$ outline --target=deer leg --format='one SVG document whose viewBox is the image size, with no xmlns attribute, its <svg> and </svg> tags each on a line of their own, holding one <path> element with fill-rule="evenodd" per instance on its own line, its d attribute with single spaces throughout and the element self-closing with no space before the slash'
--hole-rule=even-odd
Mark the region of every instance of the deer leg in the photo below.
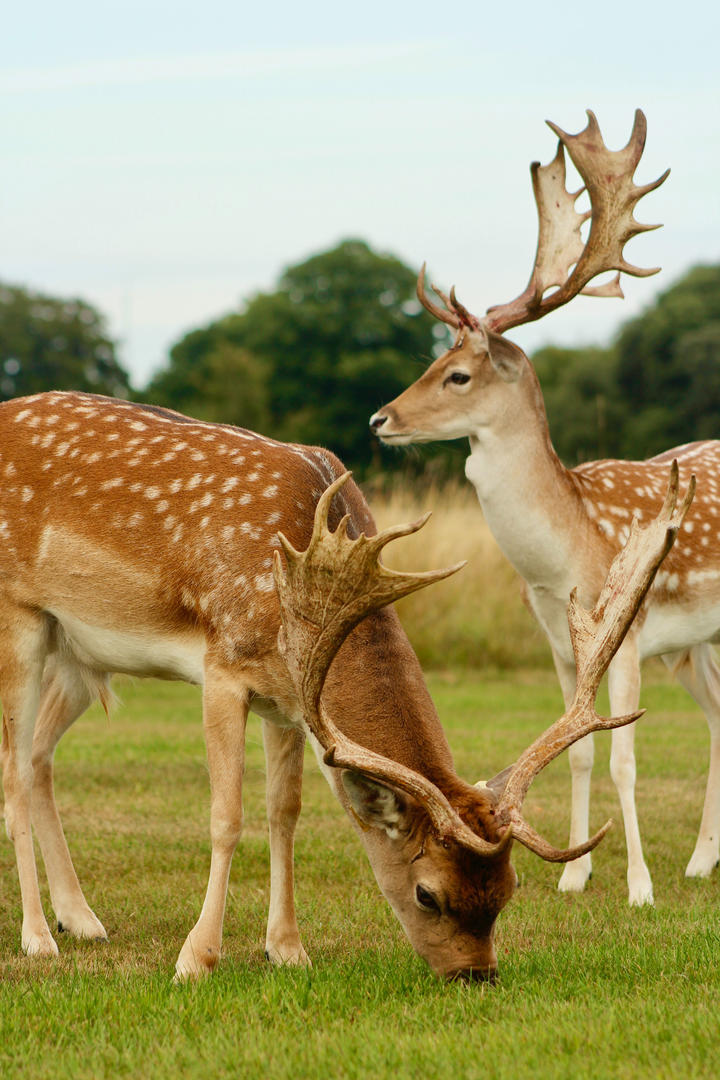
<svg viewBox="0 0 720 1080">
<path fill-rule="evenodd" d="M 636 767 L 634 749 L 635 723 L 613 730 L 610 763 L 610 771 L 620 799 L 624 822 L 628 860 L 627 878 L 630 904 L 636 906 L 653 903 L 653 892 L 650 874 L 644 859 L 635 802 Z M 608 668 L 608 684 L 611 713 L 618 716 L 635 711 L 638 707 L 640 688 L 640 670 L 636 647 L 627 639 Z"/>
<path fill-rule="evenodd" d="M 263 736 L 267 766 L 267 785 L 266 796 L 269 830 L 271 874 L 270 899 L 265 949 L 269 961 L 278 964 L 309 965 L 310 961 L 302 945 L 296 918 L 294 895 L 294 835 L 301 808 L 301 796 L 305 738 L 304 733 L 293 728 L 280 727 L 268 721 L 263 721 Z"/>
<path fill-rule="evenodd" d="M 203 703 L 203 715 L 211 793 L 210 829 L 211 833 L 211 866 L 205 898 L 199 919 L 186 939 L 176 963 L 176 978 L 180 980 L 208 975 L 216 967 L 221 955 L 222 931 L 231 862 L 242 829 L 242 781 L 243 777 L 245 732 L 249 701 L 248 688 L 220 672 L 206 669 Z"/>
<path fill-rule="evenodd" d="M 594 739 L 592 733 L 572 745 L 568 751 L 571 774 L 571 820 L 569 846 L 575 846 L 586 841 L 589 836 L 589 809 L 591 778 L 594 756 Z M 558 884 L 558 890 L 568 892 L 583 892 L 592 872 L 591 854 L 587 854 L 566 864 Z M 566 710 L 570 705 L 575 691 L 576 679 L 575 666 L 565 662 L 553 651 L 555 664 L 562 691 Z"/>
<path fill-rule="evenodd" d="M 106 931 L 85 900 L 70 855 L 54 797 L 53 760 L 56 746 L 62 736 L 94 699 L 96 695 L 78 669 L 54 660 L 48 663 L 33 741 L 33 786 L 32 819 L 46 868 L 52 904 L 57 918 L 59 932 L 66 931 L 79 938 L 107 939 Z"/>
<path fill-rule="evenodd" d="M 14 845 L 23 909 L 22 946 L 27 955 L 55 956 L 58 950 L 47 923 L 41 904 L 31 825 L 31 810 L 33 779 L 32 756 L 33 736 L 47 646 L 47 628 L 43 620 L 26 610 L 13 610 L 6 598 L 3 605 L 0 647 L 3 663 L 0 673 L 0 694 L 3 709 L 2 756 L 6 830 Z"/>
<path fill-rule="evenodd" d="M 686 877 L 708 877 L 718 863 L 720 834 L 720 671 L 711 645 L 703 644 L 679 654 L 662 658 L 705 713 L 710 733 L 710 759 L 707 785 L 701 824 L 695 849 L 686 869 Z"/>
</svg>

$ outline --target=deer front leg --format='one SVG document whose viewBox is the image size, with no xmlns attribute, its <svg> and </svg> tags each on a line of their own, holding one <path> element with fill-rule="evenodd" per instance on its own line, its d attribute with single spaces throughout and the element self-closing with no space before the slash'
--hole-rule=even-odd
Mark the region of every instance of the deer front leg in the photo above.
<svg viewBox="0 0 720 1080">
<path fill-rule="evenodd" d="M 594 737 L 591 733 L 572 745 L 568 752 L 571 775 L 571 820 L 569 846 L 573 847 L 585 842 L 589 837 L 589 810 L 591 779 L 594 757 Z M 592 874 L 591 854 L 587 854 L 566 864 L 558 883 L 559 890 L 566 892 L 582 892 Z M 554 650 L 553 656 L 564 699 L 565 709 L 569 707 L 575 693 L 576 679 L 575 665 L 564 661 Z"/>
<path fill-rule="evenodd" d="M 57 918 L 58 932 L 67 932 L 77 937 L 106 940 L 106 931 L 87 903 L 79 883 L 68 848 L 54 796 L 53 761 L 56 746 L 62 736 L 91 703 L 95 696 L 77 669 L 53 661 L 46 672 L 33 743 L 33 786 L 32 819 L 46 868 L 52 904 Z"/>
<path fill-rule="evenodd" d="M 301 796 L 305 738 L 304 733 L 293 728 L 281 728 L 268 721 L 263 721 L 263 736 L 267 766 L 267 782 L 266 797 L 269 831 L 271 874 L 270 899 L 265 949 L 269 960 L 276 964 L 309 965 L 310 961 L 302 945 L 296 918 L 294 895 L 294 835 L 301 808 Z"/>
<path fill-rule="evenodd" d="M 211 973 L 217 965 L 221 955 L 222 931 L 231 862 L 242 829 L 242 783 L 244 764 L 245 731 L 249 700 L 248 688 L 220 670 L 206 666 L 203 700 L 203 714 L 211 792 L 211 866 L 206 894 L 200 916 L 183 945 L 176 964 L 176 978 L 180 980 L 199 977 Z"/>
<path fill-rule="evenodd" d="M 0 654 L 4 658 L 0 676 L 0 695 L 3 710 L 1 755 L 2 760 L 6 827 L 8 836 L 14 845 L 23 909 L 22 948 L 29 955 L 47 956 L 56 955 L 58 950 L 49 928 L 41 905 L 31 825 L 31 806 L 33 781 L 32 760 L 33 735 L 39 699 L 46 644 L 46 627 L 42 621 L 24 610 L 13 610 L 9 600 L 3 603 L 3 624 L 0 630 Z"/>
<path fill-rule="evenodd" d="M 649 871 L 644 860 L 635 801 L 636 768 L 634 751 L 635 723 L 612 731 L 610 771 L 620 799 L 625 829 L 628 860 L 627 878 L 630 904 L 634 906 L 653 904 L 653 890 Z M 621 715 L 633 712 L 638 708 L 641 682 L 639 660 L 635 643 L 627 638 L 608 668 L 608 688 L 612 715 Z"/>
</svg>

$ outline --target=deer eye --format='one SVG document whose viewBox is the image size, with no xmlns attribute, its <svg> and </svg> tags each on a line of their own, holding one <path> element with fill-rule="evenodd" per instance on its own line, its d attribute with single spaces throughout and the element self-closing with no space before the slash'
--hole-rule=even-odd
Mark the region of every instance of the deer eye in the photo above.
<svg viewBox="0 0 720 1080">
<path fill-rule="evenodd" d="M 453 371 L 445 380 L 445 385 L 449 382 L 455 385 L 466 385 L 470 380 L 471 376 L 465 372 L 457 371 Z"/>
<path fill-rule="evenodd" d="M 416 887 L 416 900 L 419 906 L 426 910 L 440 913 L 440 906 L 434 894 L 419 884 Z"/>
</svg>

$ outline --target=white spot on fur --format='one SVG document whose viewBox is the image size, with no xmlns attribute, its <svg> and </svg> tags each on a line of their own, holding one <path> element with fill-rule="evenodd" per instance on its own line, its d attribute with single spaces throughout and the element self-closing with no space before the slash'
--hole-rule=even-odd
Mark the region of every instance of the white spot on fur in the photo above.
<svg viewBox="0 0 720 1080">
<path fill-rule="evenodd" d="M 34 496 L 34 491 L 28 486 L 23 486 L 22 493 L 21 497 L 23 502 L 29 502 Z"/>
<path fill-rule="evenodd" d="M 274 578 L 272 573 L 261 574 L 256 576 L 254 582 L 256 590 L 260 592 L 269 592 L 273 590 L 274 586 Z"/>
<path fill-rule="evenodd" d="M 221 494 L 226 494 L 229 492 L 239 484 L 239 478 L 236 476 L 232 476 L 227 478 L 223 484 L 221 490 Z"/>
<path fill-rule="evenodd" d="M 262 492 L 263 498 L 272 498 L 276 496 L 278 492 L 278 485 L 270 485 Z"/>
</svg>

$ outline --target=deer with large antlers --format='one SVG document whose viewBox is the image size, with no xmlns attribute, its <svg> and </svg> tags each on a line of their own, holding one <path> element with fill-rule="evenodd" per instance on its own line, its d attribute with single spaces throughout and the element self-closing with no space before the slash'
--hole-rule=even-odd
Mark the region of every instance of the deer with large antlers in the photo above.
<svg viewBox="0 0 720 1080">
<path fill-rule="evenodd" d="M 23 908 L 22 945 L 28 954 L 53 955 L 58 951 L 41 906 L 31 825 L 39 841 L 59 928 L 79 937 L 104 938 L 105 930 L 85 899 L 71 861 L 53 794 L 53 756 L 57 741 L 94 698 L 107 699 L 108 676 L 115 671 L 200 683 L 211 788 L 211 865 L 205 901 L 176 961 L 179 978 L 210 972 L 219 960 L 229 869 L 240 831 L 245 722 L 249 708 L 263 717 L 272 880 L 265 950 L 272 962 L 307 963 L 296 920 L 293 893 L 293 837 L 299 811 L 304 737 L 309 732 L 332 788 L 358 830 L 376 877 L 416 950 L 444 977 L 490 977 L 496 969 L 492 926 L 516 885 L 509 852 L 513 836 L 547 859 L 566 860 L 592 849 L 604 831 L 569 851 L 556 850 L 521 818 L 522 799 L 535 772 L 564 748 L 592 729 L 626 723 L 633 717 L 602 721 L 592 707 L 599 678 L 621 640 L 688 507 L 676 507 L 677 476 L 657 522 L 633 535 L 594 613 L 572 608 L 572 632 L 582 674 L 569 714 L 521 757 L 500 797 L 492 786 L 478 790 L 459 778 L 415 656 L 389 602 L 452 573 L 450 569 L 409 576 L 388 571 L 377 561 L 384 545 L 422 523 L 377 535 L 363 496 L 333 456 L 317 448 L 282 444 L 237 428 L 194 421 L 167 410 L 78 393 L 50 393 L 0 404 L 0 657 L 0 697 L 3 709 L 2 758 L 7 831 L 15 846 Z"/>
<path fill-rule="evenodd" d="M 627 240 L 655 226 L 639 225 L 632 213 L 639 199 L 665 181 L 669 171 L 652 183 L 637 187 L 632 179 L 644 147 L 647 121 L 638 109 L 629 143 L 620 152 L 606 149 L 594 114 L 583 131 L 572 136 L 550 123 L 559 140 L 556 156 L 546 167 L 534 162 L 531 171 L 539 221 L 539 238 L 534 268 L 525 291 L 512 302 L 491 307 L 482 319 L 473 315 L 458 301 L 453 288 L 441 306 L 427 295 L 422 268 L 417 295 L 426 308 L 456 332 L 454 344 L 405 392 L 370 418 L 371 427 L 384 443 L 395 445 L 470 437 L 466 474 L 476 489 L 486 521 L 504 553 L 525 580 L 528 603 L 548 637 L 566 703 L 575 691 L 576 669 L 564 611 L 572 588 L 577 585 L 582 603 L 594 603 L 610 562 L 627 538 L 632 519 L 646 520 L 658 510 L 667 463 L 675 457 L 685 478 L 697 473 L 701 492 L 685 524 L 680 541 L 657 579 L 635 624 L 608 670 L 611 712 L 635 711 L 639 703 L 641 659 L 660 654 L 706 713 L 711 735 L 710 769 L 700 832 L 687 876 L 708 876 L 718 861 L 720 833 L 720 672 L 709 642 L 720 639 L 720 515 L 716 476 L 720 462 L 720 442 L 690 443 L 644 462 L 604 460 L 565 469 L 552 447 L 539 380 L 523 351 L 502 335 L 504 331 L 539 318 L 580 294 L 621 297 L 620 272 L 640 277 L 658 272 L 629 265 L 622 252 Z M 621 801 L 627 842 L 629 899 L 632 904 L 653 903 L 652 882 L 643 857 L 635 803 L 634 729 L 633 725 L 612 732 L 611 771 Z M 586 840 L 593 747 L 590 737 L 575 744 L 569 754 L 572 778 L 571 846 Z M 566 866 L 559 885 L 565 891 L 582 891 L 591 873 L 590 854 Z M 586 186 L 571 194 L 566 189 L 566 150 Z M 592 208 L 580 213 L 574 204 L 586 188 Z M 596 287 L 589 283 L 605 271 L 617 271 L 612 281 Z M 580 228 L 590 218 L 588 240 L 583 243 Z"/>
</svg>

